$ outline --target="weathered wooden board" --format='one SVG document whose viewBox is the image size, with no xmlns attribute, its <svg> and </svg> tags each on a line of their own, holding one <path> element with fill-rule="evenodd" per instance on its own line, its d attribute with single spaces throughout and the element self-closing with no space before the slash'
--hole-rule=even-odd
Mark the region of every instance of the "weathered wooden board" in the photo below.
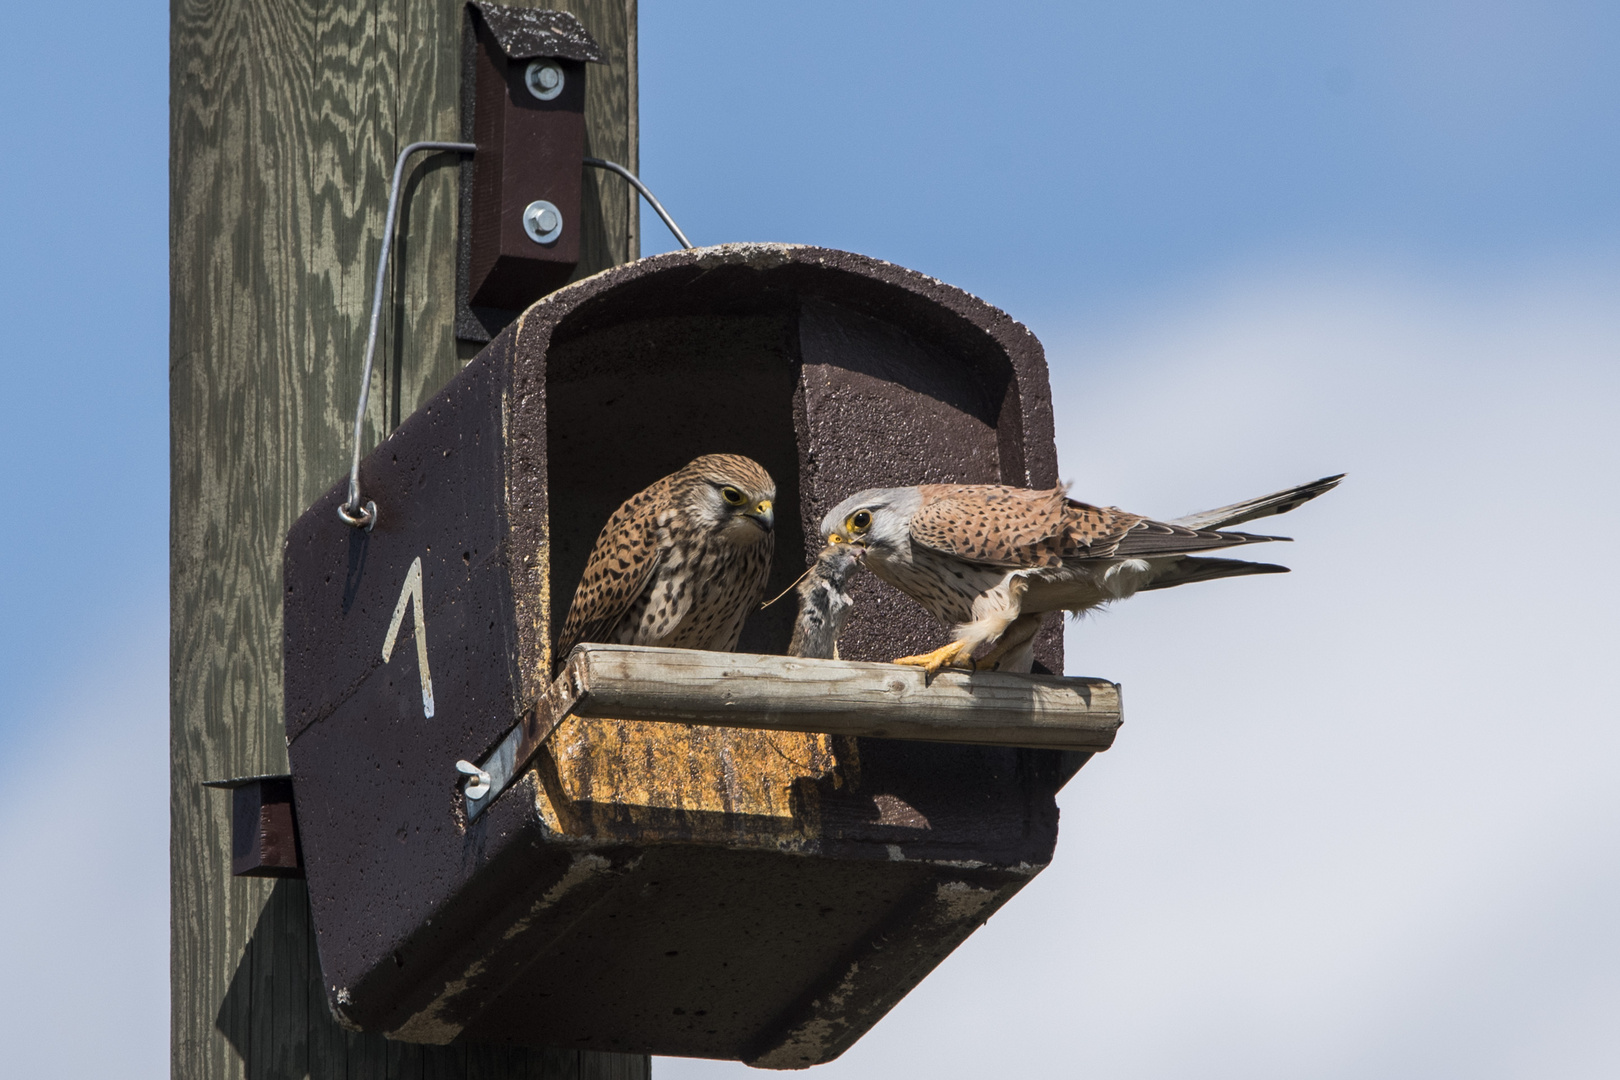
<svg viewBox="0 0 1620 1080">
<path fill-rule="evenodd" d="M 584 644 L 576 647 L 554 681 L 481 765 L 489 776 L 489 792 L 467 803 L 470 818 L 488 808 L 529 763 L 541 746 L 571 718 L 693 724 L 724 728 L 1091 752 L 1108 750 L 1123 719 L 1119 685 L 1103 679 L 946 670 L 930 680 L 920 668 L 890 664 L 621 645 Z"/>
<path fill-rule="evenodd" d="M 612 645 L 583 645 L 574 650 L 560 678 L 570 682 L 575 693 L 570 713 L 581 717 L 695 723 L 716 726 L 973 744 L 1089 751 L 1106 751 L 1122 721 L 1119 685 L 1100 679 L 979 672 L 942 672 L 930 681 L 920 668 L 888 664 Z"/>
<path fill-rule="evenodd" d="M 174 1077 L 642 1077 L 647 1059 L 633 1055 L 404 1046 L 338 1029 L 323 1004 L 304 883 L 231 877 L 230 795 L 201 788 L 202 780 L 288 770 L 282 711 L 282 544 L 290 523 L 344 472 L 391 166 L 400 147 L 416 139 L 456 139 L 459 128 L 461 0 L 337 0 L 333 3 L 175 0 L 171 7 L 171 1065 Z M 368 446 L 386 434 L 463 366 L 453 334 L 458 163 L 453 155 L 423 155 L 408 167 L 368 417 Z M 609 55 L 589 84 L 587 152 L 636 167 L 636 0 L 567 0 Z M 584 177 L 586 205 L 599 200 L 577 277 L 637 257 L 636 198 L 621 180 L 593 172 Z"/>
</svg>

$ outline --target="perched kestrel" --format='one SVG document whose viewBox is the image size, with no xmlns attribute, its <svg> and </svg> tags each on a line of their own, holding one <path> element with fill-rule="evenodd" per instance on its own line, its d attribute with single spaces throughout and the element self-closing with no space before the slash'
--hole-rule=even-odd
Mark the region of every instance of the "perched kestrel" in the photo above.
<svg viewBox="0 0 1620 1080">
<path fill-rule="evenodd" d="M 788 651 L 791 656 L 826 659 L 838 659 L 837 642 L 854 604 L 848 591 L 849 581 L 861 569 L 865 549 L 853 544 L 828 544 L 820 553 L 816 561 L 796 585 L 800 606 Z"/>
<path fill-rule="evenodd" d="M 775 486 L 767 471 L 748 457 L 716 454 L 702 456 L 627 500 L 607 521 L 593 549 L 571 605 L 554 656 L 559 664 L 576 644 L 586 642 L 663 646 L 718 651 L 735 650 L 747 615 L 760 604 L 772 560 Z"/>
<path fill-rule="evenodd" d="M 870 489 L 851 496 L 828 513 L 820 526 L 829 543 L 863 546 L 866 564 L 877 576 L 918 601 L 942 622 L 956 625 L 955 641 L 929 654 L 894 661 L 926 667 L 931 674 L 950 663 L 1028 672 L 1041 615 L 1061 609 L 1078 613 L 1147 590 L 1237 575 L 1286 572 L 1287 567 L 1231 559 L 1195 557 L 1195 553 L 1286 538 L 1217 531 L 1222 527 L 1286 512 L 1335 487 L 1342 475 L 1165 523 L 1113 508 L 1099 508 L 1067 498 L 1065 487 L 1039 491 L 998 485 L 939 485 Z"/>
</svg>

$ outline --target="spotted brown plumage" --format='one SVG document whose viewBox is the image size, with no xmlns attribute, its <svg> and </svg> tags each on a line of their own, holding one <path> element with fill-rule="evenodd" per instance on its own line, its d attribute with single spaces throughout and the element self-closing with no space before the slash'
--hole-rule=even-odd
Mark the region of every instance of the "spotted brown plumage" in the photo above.
<svg viewBox="0 0 1620 1080">
<path fill-rule="evenodd" d="M 752 459 L 735 455 L 705 455 L 626 500 L 610 517 L 595 544 L 577 588 L 553 656 L 559 665 L 574 645 L 584 642 L 648 645 L 726 651 L 736 648 L 746 617 L 761 601 L 772 558 L 775 486 L 769 474 Z"/>
<path fill-rule="evenodd" d="M 909 522 L 912 540 L 944 553 L 988 565 L 1014 567 L 1055 567 L 1067 559 L 1125 558 L 1149 554 L 1168 554 L 1275 539 L 1238 533 L 1197 530 L 1155 521 L 1114 508 L 1099 508 L 1066 497 L 1065 489 L 1035 490 L 996 485 L 922 485 L 922 503 Z"/>
<path fill-rule="evenodd" d="M 1287 512 L 1336 486 L 1340 475 L 1222 508 L 1165 523 L 1115 508 L 1096 507 L 1067 497 L 1066 489 L 1035 490 L 999 485 L 933 485 L 865 490 L 843 501 L 823 518 L 822 532 L 831 544 L 850 543 L 866 549 L 865 563 L 877 576 L 917 600 L 941 621 L 956 626 L 954 642 L 926 656 L 900 658 L 935 671 L 949 662 L 1027 671 L 1033 662 L 1033 643 L 1041 615 L 1062 609 L 1078 613 L 1141 591 L 1222 577 L 1287 571 L 1285 566 L 1197 556 L 1201 553 L 1284 538 L 1221 530 L 1222 526 Z"/>
</svg>

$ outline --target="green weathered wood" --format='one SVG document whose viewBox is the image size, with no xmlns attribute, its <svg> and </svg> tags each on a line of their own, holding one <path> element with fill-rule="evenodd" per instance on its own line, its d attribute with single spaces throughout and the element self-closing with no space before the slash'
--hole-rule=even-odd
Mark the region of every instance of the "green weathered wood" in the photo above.
<svg viewBox="0 0 1620 1080">
<path fill-rule="evenodd" d="M 286 771 L 281 710 L 281 546 L 285 531 L 305 506 L 343 475 L 393 157 L 409 140 L 459 138 L 461 0 L 208 0 L 174 0 L 171 13 L 171 967 L 173 1076 L 187 1078 L 634 1079 L 648 1075 L 647 1058 L 557 1050 L 411 1046 L 342 1030 L 327 1011 L 303 882 L 230 877 L 229 795 L 199 787 L 203 779 Z M 472 352 L 453 338 L 458 161 L 443 154 L 418 157 L 408 168 L 365 435 L 370 446 L 440 387 Z M 566 0 L 609 55 L 590 75 L 587 152 L 636 168 L 635 0 Z M 637 211 L 627 184 L 592 172 L 586 175 L 583 276 L 637 256 Z"/>
</svg>

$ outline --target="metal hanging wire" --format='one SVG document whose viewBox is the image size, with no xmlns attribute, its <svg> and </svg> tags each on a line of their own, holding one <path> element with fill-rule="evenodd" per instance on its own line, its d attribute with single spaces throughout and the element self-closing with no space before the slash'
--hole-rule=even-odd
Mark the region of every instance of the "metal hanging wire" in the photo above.
<svg viewBox="0 0 1620 1080">
<path fill-rule="evenodd" d="M 362 504 L 359 476 L 364 419 L 367 407 L 388 261 L 393 237 L 404 166 L 410 156 L 421 150 L 439 150 L 472 153 L 476 151 L 476 143 L 424 141 L 409 144 L 399 154 L 394 168 L 373 297 L 359 396 L 353 431 L 353 452 L 347 501 L 339 506 L 338 513 L 343 522 L 355 527 L 363 527 L 370 531 L 376 523 L 377 514 L 374 502 L 368 501 Z"/>
<path fill-rule="evenodd" d="M 476 144 L 459 142 L 422 141 L 409 144 L 399 154 L 394 168 L 373 297 L 358 401 L 353 430 L 353 450 L 347 500 L 338 507 L 338 515 L 347 524 L 370 531 L 377 522 L 377 509 L 373 500 L 362 503 L 359 473 L 365 413 L 367 409 L 386 274 L 397 214 L 404 166 L 411 155 L 424 150 L 452 151 L 469 154 L 476 153 Z M 600 158 L 584 157 L 583 164 L 613 172 L 625 178 L 658 215 L 685 250 L 694 247 L 658 200 L 639 178 L 621 165 Z"/>
<path fill-rule="evenodd" d="M 648 203 L 661 219 L 684 249 L 692 249 L 694 245 L 690 242 L 658 200 L 639 178 L 622 166 L 607 160 L 585 156 L 582 160 L 585 165 L 613 172 L 625 178 Z"/>
</svg>

